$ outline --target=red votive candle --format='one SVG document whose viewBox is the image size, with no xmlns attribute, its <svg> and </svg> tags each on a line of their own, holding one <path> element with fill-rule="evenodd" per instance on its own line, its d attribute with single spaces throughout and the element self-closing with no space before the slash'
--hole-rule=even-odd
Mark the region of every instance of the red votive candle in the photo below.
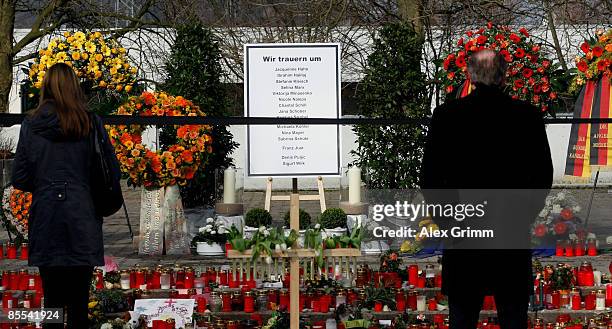
<svg viewBox="0 0 612 329">
<path fill-rule="evenodd" d="M 28 290 L 29 286 L 29 282 L 30 276 L 27 270 L 23 269 L 19 271 L 19 285 L 18 289 L 22 291 L 24 291 Z"/>
<path fill-rule="evenodd" d="M 0 259 L 4 259 L 4 248 L 3 244 L 0 244 Z"/>
<path fill-rule="evenodd" d="M 104 287 L 104 278 L 103 271 L 99 269 L 95 271 L 96 285 L 96 289 L 98 290 L 102 290 Z"/>
<path fill-rule="evenodd" d="M 565 247 L 565 256 L 568 257 L 574 257 L 574 250 L 572 244 L 573 243 L 567 243 Z"/>
<path fill-rule="evenodd" d="M 572 310 L 580 310 L 581 308 L 581 298 L 579 293 L 577 293 L 573 295 L 571 300 L 572 304 Z"/>
<path fill-rule="evenodd" d="M 207 302 L 206 298 L 202 295 L 196 297 L 197 308 L 197 312 L 200 313 L 204 313 L 206 310 Z"/>
<path fill-rule="evenodd" d="M 399 289 L 398 289 L 395 295 L 396 304 L 396 308 L 398 312 L 404 312 L 406 308 L 406 299 L 403 290 Z"/>
<path fill-rule="evenodd" d="M 417 286 L 418 274 L 418 265 L 414 264 L 408 267 L 408 279 L 409 285 Z"/>
<path fill-rule="evenodd" d="M 20 259 L 22 260 L 26 260 L 28 259 L 29 249 L 28 243 L 22 243 L 21 248 Z"/>
<path fill-rule="evenodd" d="M 596 291 L 591 291 L 590 293 L 585 296 L 585 310 L 595 310 L 596 306 Z"/>
<path fill-rule="evenodd" d="M 16 259 L 17 257 L 17 248 L 14 243 L 10 242 L 8 242 L 7 245 L 7 259 Z"/>
<path fill-rule="evenodd" d="M 425 288 L 426 284 L 426 278 L 424 277 L 418 277 L 417 282 L 417 283 L 416 287 L 419 288 Z"/>
<path fill-rule="evenodd" d="M 383 306 L 382 302 L 375 302 L 374 309 L 375 312 L 382 312 L 383 308 Z"/>
<path fill-rule="evenodd" d="M 253 294 L 251 291 L 248 291 L 244 293 L 244 312 L 247 313 L 253 313 L 255 310 L 255 302 Z"/>
<path fill-rule="evenodd" d="M 575 244 L 575 255 L 578 256 L 584 256 L 585 254 L 584 243 L 585 242 L 581 240 L 577 240 Z"/>
<path fill-rule="evenodd" d="M 428 305 L 428 309 L 429 311 L 433 311 L 437 310 L 437 302 L 435 298 L 431 298 L 433 299 L 430 299 Z"/>
<path fill-rule="evenodd" d="M 556 291 L 556 290 L 551 293 L 552 306 L 554 309 L 558 309 L 560 305 L 560 295 L 559 291 Z"/>
<path fill-rule="evenodd" d="M 184 285 L 185 289 L 191 289 L 194 287 L 195 279 L 195 274 L 191 268 L 187 268 L 185 272 Z"/>
<path fill-rule="evenodd" d="M 596 240 L 594 239 L 590 239 L 588 240 L 588 244 L 587 255 L 590 256 L 596 256 L 597 254 Z"/>
<path fill-rule="evenodd" d="M 612 283 L 607 283 L 606 286 L 606 306 L 608 307 L 612 307 Z"/>
<path fill-rule="evenodd" d="M 407 299 L 407 307 L 411 309 L 412 310 L 416 310 L 417 304 L 417 299 L 416 292 L 414 291 L 409 291 Z"/>
<path fill-rule="evenodd" d="M 564 254 L 564 241 L 560 240 L 559 239 L 556 243 L 555 255 L 559 257 L 563 256 Z"/>
</svg>

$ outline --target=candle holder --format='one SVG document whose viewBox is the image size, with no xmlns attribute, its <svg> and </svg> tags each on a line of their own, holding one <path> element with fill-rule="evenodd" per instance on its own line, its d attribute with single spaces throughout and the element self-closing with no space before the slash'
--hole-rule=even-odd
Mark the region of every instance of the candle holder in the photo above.
<svg viewBox="0 0 612 329">
<path fill-rule="evenodd" d="M 244 180 L 244 173 L 242 168 L 228 167 L 230 168 L 220 168 L 215 170 L 215 184 L 216 194 L 215 212 L 220 215 L 225 216 L 238 216 L 243 214 L 244 210 L 243 202 Z"/>
<path fill-rule="evenodd" d="M 339 207 L 348 215 L 362 215 L 368 213 L 369 204 L 362 200 L 367 200 L 367 190 L 365 182 L 368 180 L 367 171 L 362 168 L 352 167 L 342 167 L 342 175 L 340 181 L 340 198 Z"/>
</svg>

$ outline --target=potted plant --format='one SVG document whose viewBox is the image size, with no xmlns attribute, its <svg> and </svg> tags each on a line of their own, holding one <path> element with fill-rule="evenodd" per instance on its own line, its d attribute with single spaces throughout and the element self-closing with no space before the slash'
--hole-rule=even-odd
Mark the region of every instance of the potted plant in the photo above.
<svg viewBox="0 0 612 329">
<path fill-rule="evenodd" d="M 197 254 L 206 256 L 219 255 L 224 255 L 224 245 L 227 240 L 227 233 L 222 221 L 216 221 L 212 218 L 208 218 L 206 226 L 199 228 L 198 232 L 191 242 L 192 246 L 196 247 Z"/>
<path fill-rule="evenodd" d="M 346 229 L 347 215 L 342 209 L 338 208 L 329 208 L 323 212 L 319 218 L 319 222 L 324 230 L 327 236 L 340 236 L 346 233 Z"/>
<path fill-rule="evenodd" d="M 245 238 L 250 238 L 253 236 L 254 232 L 258 230 L 258 228 L 262 226 L 267 227 L 271 225 L 272 221 L 272 217 L 270 213 L 266 210 L 262 208 L 253 208 L 246 213 L 245 218 L 245 226 L 243 231 Z"/>
<path fill-rule="evenodd" d="M 304 236 L 307 229 L 311 228 L 311 215 L 303 209 L 301 207 L 299 210 L 299 232 L 298 244 L 303 245 Z M 290 226 L 290 211 L 287 211 L 284 216 L 284 230 L 285 236 L 289 235 L 291 231 Z"/>
</svg>

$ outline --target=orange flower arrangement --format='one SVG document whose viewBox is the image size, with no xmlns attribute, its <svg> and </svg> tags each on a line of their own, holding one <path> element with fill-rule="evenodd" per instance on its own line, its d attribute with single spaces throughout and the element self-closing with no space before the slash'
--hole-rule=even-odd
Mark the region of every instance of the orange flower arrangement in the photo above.
<svg viewBox="0 0 612 329">
<path fill-rule="evenodd" d="M 32 200 L 32 193 L 22 191 L 9 186 L 4 192 L 3 199 L 2 199 L 5 218 L 10 226 L 15 228 L 18 234 L 22 235 L 26 240 L 28 235 L 28 222 Z"/>
<path fill-rule="evenodd" d="M 178 184 L 185 185 L 187 181 L 193 178 L 199 167 L 205 165 L 209 154 L 212 152 L 212 139 L 209 133 L 211 127 L 204 125 L 189 125 L 177 126 L 177 144 L 172 145 L 165 150 L 152 151 L 143 145 L 141 135 L 145 127 L 137 125 L 120 125 L 109 127 L 109 137 L 114 147 L 124 177 L 128 179 L 128 184 L 134 186 L 143 186 L 147 188 L 156 188 Z M 127 102 L 118 108 L 115 114 L 120 115 L 163 116 L 202 116 L 206 115 L 190 101 L 180 96 L 172 96 L 162 92 L 153 93 L 144 91 L 140 96 L 131 96 Z"/>
</svg>

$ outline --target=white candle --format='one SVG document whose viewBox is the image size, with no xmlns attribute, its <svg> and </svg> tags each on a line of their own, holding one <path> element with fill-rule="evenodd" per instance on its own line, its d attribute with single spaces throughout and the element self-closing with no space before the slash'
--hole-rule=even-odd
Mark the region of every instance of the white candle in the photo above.
<svg viewBox="0 0 612 329">
<path fill-rule="evenodd" d="M 236 201 L 235 188 L 235 184 L 236 180 L 235 175 L 236 172 L 234 168 L 228 168 L 224 170 L 224 174 L 223 197 L 223 203 L 235 203 Z"/>
<path fill-rule="evenodd" d="M 361 169 L 357 167 L 352 167 L 348 169 L 349 189 L 349 204 L 356 204 L 361 202 Z"/>
<path fill-rule="evenodd" d="M 418 312 L 422 312 L 426 311 L 426 296 L 422 295 L 418 295 L 417 298 L 417 310 Z"/>
<path fill-rule="evenodd" d="M 594 285 L 596 286 L 600 286 L 601 284 L 601 278 L 602 274 L 601 271 L 595 270 L 593 271 L 594 277 Z"/>
</svg>

